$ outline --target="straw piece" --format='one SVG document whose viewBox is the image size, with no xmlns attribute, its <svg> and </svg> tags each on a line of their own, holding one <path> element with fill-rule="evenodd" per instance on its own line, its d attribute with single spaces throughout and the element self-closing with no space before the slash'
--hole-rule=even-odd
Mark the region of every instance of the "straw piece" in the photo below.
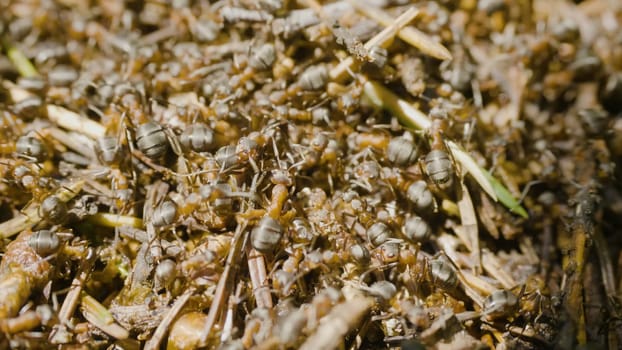
<svg viewBox="0 0 622 350">
<path fill-rule="evenodd" d="M 450 51 L 441 44 L 433 40 L 426 34 L 412 27 L 403 27 L 397 34 L 398 37 L 414 47 L 422 51 L 423 53 L 442 60 L 449 60 L 453 59 Z M 359 1 L 351 0 L 347 0 L 354 8 L 373 20 L 386 27 L 391 26 L 393 22 L 392 17 L 382 10 L 382 9 L 366 5 Z"/>
</svg>

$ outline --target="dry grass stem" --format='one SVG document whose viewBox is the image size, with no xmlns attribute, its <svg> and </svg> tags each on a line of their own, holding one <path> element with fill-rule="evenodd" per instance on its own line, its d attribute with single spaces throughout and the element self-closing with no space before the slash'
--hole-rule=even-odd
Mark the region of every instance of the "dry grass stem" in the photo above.
<svg viewBox="0 0 622 350">
<path fill-rule="evenodd" d="M 388 26 L 379 33 L 365 43 L 364 46 L 368 51 L 375 46 L 384 47 L 388 45 L 389 43 L 400 29 L 409 23 L 417 16 L 418 12 L 415 8 L 409 8 L 409 9 L 393 21 L 390 26 Z M 355 59 L 350 56 L 345 59 L 341 62 L 329 72 L 329 76 L 332 81 L 340 82 L 346 78 L 350 71 L 354 70 L 353 65 L 357 64 L 356 63 Z"/>
<path fill-rule="evenodd" d="M 442 60 L 451 60 L 452 58 L 450 51 L 441 44 L 432 39 L 424 33 L 412 27 L 404 27 L 399 30 L 397 34 L 398 37 L 414 47 L 419 49 L 423 53 Z M 363 2 L 358 2 L 354 0 L 347 0 L 355 9 L 387 28 L 393 24 L 393 20 L 390 15 L 389 15 L 381 9 L 367 5 Z"/>
<path fill-rule="evenodd" d="M 37 224 L 43 219 L 40 214 L 38 203 L 34 203 L 26 208 L 24 210 L 20 215 L 0 224 L 0 237 L 7 238 L 5 237 L 10 237 Z M 78 180 L 61 187 L 55 194 L 61 201 L 66 202 L 70 200 L 79 194 L 85 182 L 82 180 Z"/>
</svg>

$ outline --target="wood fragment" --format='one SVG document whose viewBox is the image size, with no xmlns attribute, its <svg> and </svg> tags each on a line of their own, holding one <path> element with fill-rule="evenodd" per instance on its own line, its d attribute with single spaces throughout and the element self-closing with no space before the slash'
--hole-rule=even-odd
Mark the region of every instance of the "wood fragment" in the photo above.
<svg viewBox="0 0 622 350">
<path fill-rule="evenodd" d="M 474 273 L 477 275 L 481 273 L 481 258 L 479 240 L 479 234 L 476 214 L 469 192 L 463 181 L 461 181 L 461 195 L 458 201 L 458 206 L 460 211 L 461 221 L 461 227 L 466 231 L 466 235 L 470 243 L 468 246 L 471 251 L 471 255 L 474 261 Z"/>
<path fill-rule="evenodd" d="M 0 330 L 6 334 L 14 334 L 28 331 L 32 330 L 41 325 L 41 320 L 37 314 L 34 310 L 30 310 L 23 312 L 14 318 L 4 318 L 0 319 Z"/>
<path fill-rule="evenodd" d="M 18 314 L 19 310 L 28 299 L 30 296 L 31 289 L 30 284 L 31 282 L 26 274 L 21 271 L 11 271 L 13 272 L 6 273 L 1 276 L 0 283 L 0 295 L 1 299 L 0 304 L 0 318 L 2 319 L 10 317 L 13 317 Z"/>
<path fill-rule="evenodd" d="M 53 327 L 48 339 L 53 344 L 61 344 L 66 342 L 64 338 L 71 318 L 75 311 L 75 310 L 79 303 L 84 284 L 90 275 L 93 266 L 97 257 L 93 248 L 89 248 L 84 256 L 84 258 L 76 276 L 73 280 L 61 308 L 58 313 L 59 323 Z"/>
<path fill-rule="evenodd" d="M 129 332 L 116 322 L 108 310 L 95 299 L 82 291 L 81 306 L 81 310 L 84 317 L 88 321 L 93 325 L 109 335 L 118 339 L 127 339 L 129 336 Z"/>
<path fill-rule="evenodd" d="M 584 274 L 586 261 L 592 242 L 589 238 L 594 237 L 594 216 L 597 209 L 596 198 L 586 187 L 577 194 L 574 218 L 571 230 L 573 242 L 573 250 L 571 254 L 570 259 L 564 268 L 567 278 L 567 294 L 565 298 L 565 307 L 576 329 L 576 339 L 579 344 L 583 345 L 587 343 L 586 325 L 584 303 Z"/>
<path fill-rule="evenodd" d="M 97 159 L 94 149 L 94 144 L 92 141 L 88 144 L 83 142 L 85 138 L 81 138 L 81 134 L 73 133 L 69 133 L 57 128 L 52 127 L 47 129 L 47 132 L 56 140 L 60 142 L 68 148 L 77 153 L 82 155 L 87 158 L 93 162 Z M 86 140 L 90 140 L 87 137 Z"/>
<path fill-rule="evenodd" d="M 107 213 L 97 213 L 90 216 L 86 219 L 94 224 L 95 224 L 107 227 L 124 227 L 122 226 L 137 228 L 143 228 L 143 221 L 137 217 L 124 215 L 115 214 Z"/>
<path fill-rule="evenodd" d="M 145 343 L 144 350 L 155 350 L 160 348 L 160 345 L 164 337 L 167 333 L 171 324 L 188 301 L 190 297 L 194 294 L 195 289 L 192 287 L 186 290 L 181 296 L 179 296 L 171 308 L 167 312 L 155 331 L 151 338 Z"/>
<path fill-rule="evenodd" d="M 69 110 L 61 106 L 51 104 L 47 104 L 46 108 L 48 119 L 60 127 L 83 134 L 93 139 L 97 139 L 105 136 L 106 131 L 104 126 L 94 121 L 75 112 Z M 8 89 L 12 99 L 15 103 L 33 95 L 31 93 L 21 88 L 10 82 L 4 81 L 3 86 Z"/>
<path fill-rule="evenodd" d="M 93 249 L 89 248 L 86 253 L 76 277 L 74 279 L 58 314 L 59 319 L 61 323 L 67 323 L 75 311 L 84 284 L 90 275 L 91 269 L 97 258 L 97 255 Z"/>
<path fill-rule="evenodd" d="M 246 239 L 248 235 L 246 231 L 246 224 L 244 221 L 238 224 L 227 258 L 225 268 L 220 277 L 207 317 L 205 328 L 202 333 L 200 339 L 200 343 L 203 347 L 207 343 L 217 319 L 218 319 L 227 300 L 233 288 L 233 279 L 239 269 L 239 262 Z"/>
<path fill-rule="evenodd" d="M 20 215 L 0 224 L 0 237 L 5 238 L 10 237 L 24 230 L 31 228 L 40 222 L 43 218 L 40 216 L 38 203 L 24 209 Z M 55 194 L 61 201 L 66 202 L 70 200 L 79 194 L 85 182 L 84 180 L 78 180 L 69 184 L 62 186 Z"/>
<path fill-rule="evenodd" d="M 369 313 L 373 305 L 375 304 L 373 298 L 361 296 L 357 297 L 335 306 L 331 312 L 323 319 L 320 325 L 314 334 L 310 335 L 300 348 L 301 350 L 322 349 L 338 349 L 343 345 L 344 337 L 358 327 Z"/>
<path fill-rule="evenodd" d="M 505 289 L 511 289 L 517 286 L 516 282 L 508 273 L 503 270 L 501 263 L 495 255 L 487 249 L 482 249 L 482 265 L 484 270 L 490 275 L 497 279 L 502 284 Z"/>
<path fill-rule="evenodd" d="M 90 137 L 93 139 L 97 139 L 105 136 L 106 130 L 102 125 L 77 113 L 60 106 L 52 105 L 47 105 L 47 115 L 50 120 L 59 126 L 69 130 L 81 133 Z"/>
<path fill-rule="evenodd" d="M 249 272 L 253 289 L 253 293 L 258 307 L 263 308 L 272 308 L 273 305 L 267 278 L 264 254 L 260 253 L 250 246 L 247 249 L 247 256 Z"/>
</svg>

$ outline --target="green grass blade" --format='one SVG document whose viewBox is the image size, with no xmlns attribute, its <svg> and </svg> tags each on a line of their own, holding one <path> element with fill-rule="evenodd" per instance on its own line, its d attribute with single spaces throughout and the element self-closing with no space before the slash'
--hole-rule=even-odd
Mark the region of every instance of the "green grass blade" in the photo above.
<svg viewBox="0 0 622 350">
<path fill-rule="evenodd" d="M 493 188 L 500 202 L 505 206 L 512 212 L 519 215 L 524 218 L 528 218 L 528 213 L 504 186 L 486 170 L 482 170 L 487 177 Z"/>
<path fill-rule="evenodd" d="M 377 108 L 386 109 L 398 118 L 401 123 L 406 126 L 412 128 L 425 130 L 431 126 L 431 120 L 423 113 L 406 101 L 399 98 L 392 92 L 377 82 L 369 81 L 364 82 L 364 93 L 370 103 Z M 464 171 L 470 173 L 486 193 L 494 200 L 498 200 L 512 212 L 526 218 L 528 217 L 527 212 L 503 185 L 489 173 L 485 170 L 478 166 L 474 159 L 458 145 L 450 140 L 448 143 L 455 160 L 460 164 Z"/>
<path fill-rule="evenodd" d="M 3 45 L 6 51 L 7 56 L 22 77 L 29 77 L 38 76 L 39 74 L 35 67 L 30 61 L 20 50 L 3 40 Z"/>
</svg>

